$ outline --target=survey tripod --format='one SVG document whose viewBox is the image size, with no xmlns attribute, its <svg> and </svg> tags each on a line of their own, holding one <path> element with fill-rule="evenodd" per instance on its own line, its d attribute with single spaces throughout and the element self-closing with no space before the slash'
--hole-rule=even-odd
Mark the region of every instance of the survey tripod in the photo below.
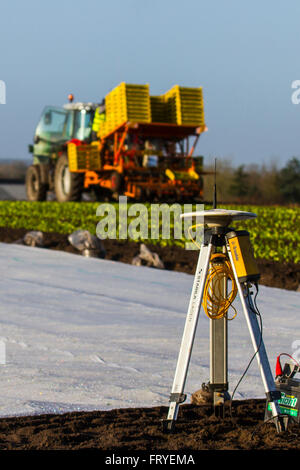
<svg viewBox="0 0 300 470">
<path fill-rule="evenodd" d="M 167 419 L 163 420 L 163 430 L 168 433 L 174 430 L 180 404 L 186 400 L 184 389 L 200 311 L 207 280 L 207 276 L 212 263 L 213 255 L 222 253 L 218 261 L 218 255 L 214 257 L 216 262 L 223 263 L 225 258 L 231 267 L 233 276 L 232 280 L 235 284 L 241 301 L 242 307 L 257 360 L 264 388 L 271 410 L 271 418 L 276 426 L 277 432 L 286 431 L 288 423 L 288 417 L 280 412 L 278 401 L 282 395 L 276 389 L 264 344 L 256 310 L 251 295 L 250 289 L 253 284 L 257 284 L 260 275 L 258 271 L 249 237 L 249 233 L 245 231 L 236 231 L 228 226 L 232 221 L 248 219 L 256 217 L 255 213 L 240 211 L 231 211 L 223 209 L 211 209 L 213 210 L 183 214 L 182 217 L 198 216 L 203 217 L 204 236 L 201 245 L 183 334 L 170 399 L 169 409 Z M 213 397 L 213 405 L 216 414 L 224 416 L 225 402 L 228 398 L 227 359 L 227 312 L 220 318 L 216 317 L 210 320 L 210 381 L 208 385 Z M 224 275 L 223 295 L 226 295 L 228 279 Z"/>
</svg>

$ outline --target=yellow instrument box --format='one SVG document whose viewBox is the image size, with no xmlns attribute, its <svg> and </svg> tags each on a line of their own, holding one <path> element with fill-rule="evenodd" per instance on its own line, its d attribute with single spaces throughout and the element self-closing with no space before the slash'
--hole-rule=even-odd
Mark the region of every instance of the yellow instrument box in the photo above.
<svg viewBox="0 0 300 470">
<path fill-rule="evenodd" d="M 249 232 L 245 231 L 232 231 L 227 234 L 226 237 L 228 241 L 232 255 L 235 268 L 240 282 L 253 281 L 257 281 L 260 277 L 260 275 L 256 261 L 254 257 L 253 248 L 249 236 Z"/>
</svg>

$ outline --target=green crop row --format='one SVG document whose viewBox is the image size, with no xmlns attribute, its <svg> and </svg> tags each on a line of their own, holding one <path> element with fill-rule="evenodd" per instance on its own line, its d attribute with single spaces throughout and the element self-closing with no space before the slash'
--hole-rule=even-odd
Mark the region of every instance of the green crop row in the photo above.
<svg viewBox="0 0 300 470">
<path fill-rule="evenodd" d="M 63 204 L 54 202 L 0 201 L 0 227 L 23 228 L 30 230 L 40 230 L 46 232 L 52 232 L 69 234 L 78 229 L 86 229 L 95 235 L 97 224 L 105 218 L 95 215 L 100 203 L 81 203 L 71 202 Z M 300 208 L 248 206 L 227 206 L 221 207 L 253 212 L 257 213 L 257 218 L 233 224 L 235 228 L 249 230 L 256 257 L 281 261 L 292 261 L 296 263 L 300 262 Z M 175 218 L 171 218 L 171 239 L 162 239 L 162 221 L 159 222 L 159 238 L 151 238 L 151 218 L 150 214 L 151 208 L 150 204 L 146 204 L 146 212 L 149 216 L 147 220 L 149 231 L 148 237 L 141 237 L 135 241 L 145 240 L 152 244 L 185 246 L 188 237 L 174 239 L 174 230 L 182 222 Z M 119 207 L 117 202 L 109 206 L 115 210 L 117 226 L 116 236 L 118 239 L 119 213 Z M 134 216 L 130 216 L 128 222 L 129 226 Z M 128 203 L 128 208 L 132 206 Z"/>
<path fill-rule="evenodd" d="M 277 261 L 291 261 L 295 263 L 300 263 L 300 208 L 274 207 L 248 206 L 226 206 L 229 208 L 253 212 L 257 214 L 257 219 L 248 220 L 243 222 L 236 223 L 235 226 L 240 229 L 245 229 L 249 231 L 254 249 L 255 256 L 259 258 L 271 259 Z"/>
</svg>

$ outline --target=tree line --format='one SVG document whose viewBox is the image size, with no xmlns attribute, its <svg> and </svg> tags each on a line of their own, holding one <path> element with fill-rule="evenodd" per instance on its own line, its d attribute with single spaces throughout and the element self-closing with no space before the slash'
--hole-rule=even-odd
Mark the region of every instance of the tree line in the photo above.
<svg viewBox="0 0 300 470">
<path fill-rule="evenodd" d="M 283 168 L 279 168 L 276 163 L 264 164 L 243 164 L 235 167 L 229 159 L 217 159 L 217 174 L 216 178 L 217 184 L 218 201 L 224 203 L 251 204 L 266 205 L 281 204 L 279 205 L 300 204 L 300 160 L 295 157 L 291 157 Z M 27 167 L 29 162 L 20 160 L 2 160 L 0 163 L 0 180 L 17 180 L 24 181 Z M 204 201 L 212 201 L 213 196 L 214 174 L 214 162 L 206 165 L 204 157 L 204 172 L 207 173 L 203 176 L 204 186 Z"/>
<path fill-rule="evenodd" d="M 291 157 L 283 168 L 278 168 L 277 163 L 265 164 L 244 164 L 234 167 L 229 160 L 223 159 L 217 160 L 217 173 L 216 177 L 218 198 L 219 202 L 228 203 L 265 205 L 279 204 L 283 205 L 300 204 L 300 160 L 295 157 Z M 210 174 L 204 175 L 204 199 L 211 202 L 214 182 L 214 163 L 205 167 L 204 171 Z"/>
</svg>

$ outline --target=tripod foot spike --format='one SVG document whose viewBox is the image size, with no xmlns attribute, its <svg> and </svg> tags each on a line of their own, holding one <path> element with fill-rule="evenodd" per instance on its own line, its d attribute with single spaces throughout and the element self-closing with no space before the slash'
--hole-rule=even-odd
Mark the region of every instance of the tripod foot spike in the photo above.
<svg viewBox="0 0 300 470">
<path fill-rule="evenodd" d="M 287 431 L 289 422 L 289 416 L 287 415 L 279 415 L 274 418 L 274 422 L 276 427 L 277 433 L 279 433 Z"/>
<path fill-rule="evenodd" d="M 162 421 L 161 419 L 162 427 L 162 431 L 165 433 L 173 433 L 175 430 L 175 420 L 173 419 L 163 419 Z"/>
</svg>

